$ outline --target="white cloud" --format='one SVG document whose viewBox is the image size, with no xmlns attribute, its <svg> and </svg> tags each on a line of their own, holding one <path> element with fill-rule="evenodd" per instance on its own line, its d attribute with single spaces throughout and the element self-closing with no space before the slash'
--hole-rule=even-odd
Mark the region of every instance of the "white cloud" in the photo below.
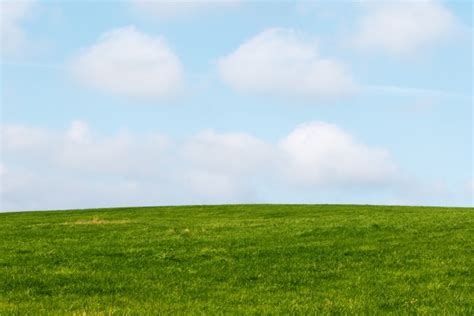
<svg viewBox="0 0 474 316">
<path fill-rule="evenodd" d="M 71 141 L 75 143 L 90 143 L 91 139 L 92 136 L 88 126 L 85 122 L 78 120 L 76 120 L 71 123 L 71 126 L 67 133 L 67 138 Z"/>
<path fill-rule="evenodd" d="M 354 39 L 354 43 L 359 49 L 366 50 L 384 51 L 393 54 L 408 54 L 428 47 L 441 40 L 448 38 L 456 28 L 456 18 L 448 9 L 436 1 L 424 0 L 418 1 L 404 1 L 396 2 L 390 1 L 377 3 L 373 2 L 364 3 L 368 11 L 360 20 L 357 27 L 357 32 Z"/>
<path fill-rule="evenodd" d="M 397 168 L 387 151 L 365 145 L 357 141 L 348 133 L 334 125 L 321 122 L 314 122 L 301 125 L 280 142 L 279 147 L 284 153 L 283 167 L 289 178 L 296 182 L 304 185 L 321 187 L 328 186 L 382 186 L 393 181 Z"/>
<path fill-rule="evenodd" d="M 214 204 L 237 203 L 254 202 L 258 200 L 256 189 L 241 179 L 228 174 L 211 172 L 206 170 L 194 169 L 190 169 L 179 175 L 182 184 L 181 187 L 188 194 L 180 199 L 183 201 L 198 204 Z"/>
<path fill-rule="evenodd" d="M 161 37 L 148 35 L 140 32 L 133 26 L 129 26 L 112 30 L 101 35 L 97 43 L 84 49 L 70 64 L 73 75 L 85 84 L 111 94 L 148 98 L 164 98 L 172 96 L 179 92 L 183 83 L 183 71 L 181 63 L 178 58 Z"/>
<path fill-rule="evenodd" d="M 42 151 L 48 149 L 47 146 L 51 145 L 51 140 L 56 137 L 47 130 L 42 128 L 28 126 L 16 125 L 6 125 L 1 127 L 1 138 L 2 150 L 10 152 L 21 152 L 34 150 L 37 151 Z"/>
<path fill-rule="evenodd" d="M 157 174 L 162 164 L 169 146 L 169 142 L 167 138 L 160 134 L 150 134 L 137 137 L 124 130 L 120 131 L 115 135 L 111 137 L 91 137 L 91 133 L 85 123 L 76 121 L 72 125 L 60 144 L 59 149 L 54 157 L 56 163 L 64 168 L 72 169 L 91 172 L 97 174 L 114 174 L 118 173 L 129 176 L 148 176 Z"/>
<path fill-rule="evenodd" d="M 199 197 L 201 203 L 232 203 L 253 201 L 257 199 L 257 182 L 270 168 L 274 158 L 271 146 L 258 138 L 244 133 L 230 133 L 220 134 L 210 130 L 205 130 L 187 140 L 182 146 L 180 152 L 183 162 L 182 172 L 179 176 L 183 178 L 186 188 Z"/>
<path fill-rule="evenodd" d="M 0 164 L 0 176 L 1 176 L 5 175 L 8 171 L 5 166 L 1 163 Z"/>
<path fill-rule="evenodd" d="M 6 174 L 2 175 L 2 185 L 0 189 L 0 211 L 27 210 L 62 209 L 102 207 L 128 205 L 134 206 L 152 204 L 150 197 L 155 197 L 160 188 L 155 185 L 155 191 L 129 180 L 121 178 L 112 180 L 108 179 L 96 179 L 92 180 L 79 174 L 73 175 L 59 172 L 49 169 L 45 172 L 23 168 L 13 167 Z"/>
<path fill-rule="evenodd" d="M 210 131 L 199 133 L 182 143 L 177 143 L 158 133 L 135 135 L 126 130 L 121 130 L 110 136 L 96 135 L 83 121 L 73 121 L 69 129 L 61 132 L 39 128 L 14 125 L 7 125 L 1 128 L 3 169 L 2 201 L 4 209 L 32 209 L 85 207 L 113 205 L 125 205 L 203 203 L 250 201 L 255 198 L 255 191 L 248 179 L 252 172 L 257 172 L 262 166 L 264 142 L 252 136 L 238 133 L 220 134 Z M 62 197 L 73 196 L 70 200 Z"/>
<path fill-rule="evenodd" d="M 1 40 L 1 47 L 2 55 L 15 55 L 21 53 L 27 46 L 27 38 L 21 26 L 21 22 L 28 17 L 31 12 L 34 5 L 35 1 L 0 1 L 0 16 L 1 26 L 0 30 Z"/>
<path fill-rule="evenodd" d="M 220 9 L 233 6 L 239 3 L 239 0 L 225 0 L 211 1 L 205 0 L 181 1 L 135 0 L 131 0 L 130 2 L 134 11 L 158 18 L 167 18 L 183 16 L 188 16 L 192 14 L 208 11 L 215 9 Z"/>
<path fill-rule="evenodd" d="M 127 174 L 131 173 L 135 176 L 146 174 L 153 174 L 161 161 L 169 145 L 168 139 L 164 136 L 157 133 L 135 137 L 125 130 L 119 131 L 116 135 L 109 137 L 103 137 L 93 134 L 86 123 L 78 120 L 72 122 L 70 128 L 63 133 L 35 127 L 29 127 L 18 125 L 7 125 L 1 128 L 2 149 L 5 153 L 14 155 L 21 161 L 31 160 L 36 163 L 40 161 L 45 166 L 49 167 L 53 166 L 71 170 L 93 172 L 97 174 L 109 174 L 118 173 Z"/>
<path fill-rule="evenodd" d="M 467 182 L 465 186 L 465 190 L 468 196 L 470 196 L 473 204 L 474 204 L 474 180 L 471 180 Z"/>
<path fill-rule="evenodd" d="M 248 134 L 238 133 L 218 134 L 211 130 L 206 130 L 194 136 L 183 145 L 183 155 L 196 167 L 215 172 L 221 172 L 237 174 L 239 175 L 253 172 L 256 170 L 264 168 L 268 163 L 271 154 L 271 150 L 270 146 L 261 140 Z"/>
<path fill-rule="evenodd" d="M 386 151 L 368 146 L 356 141 L 346 132 L 331 124 L 317 122 L 301 125 L 276 144 L 268 143 L 252 135 L 241 133 L 219 133 L 207 130 L 190 137 L 182 142 L 173 141 L 159 133 L 136 135 L 124 129 L 110 136 L 98 136 L 83 121 L 74 121 L 68 130 L 62 131 L 11 125 L 4 126 L 1 130 L 2 144 L 2 201 L 4 210 L 25 209 L 65 208 L 117 205 L 131 205 L 262 202 L 262 194 L 274 188 L 294 194 L 306 189 L 345 190 L 348 186 L 368 188 L 377 190 L 394 181 L 393 174 L 397 168 Z"/>
<path fill-rule="evenodd" d="M 474 189 L 469 181 L 460 183 L 450 183 L 441 178 L 435 179 L 420 179 L 408 174 L 406 174 L 401 177 L 400 182 L 396 189 L 397 193 L 395 194 L 396 198 L 391 201 L 391 204 L 406 205 L 416 205 L 451 206 L 458 206 L 463 207 L 470 206 L 474 206 Z"/>
<path fill-rule="evenodd" d="M 323 58 L 319 55 L 316 41 L 306 38 L 296 31 L 279 28 L 274 28 L 266 30 L 240 45 L 238 49 L 229 55 L 219 59 L 217 63 L 222 79 L 234 88 L 240 91 L 260 94 L 283 95 L 312 99 L 343 95 L 354 91 L 355 85 L 351 77 L 342 64 L 335 60 Z"/>
</svg>

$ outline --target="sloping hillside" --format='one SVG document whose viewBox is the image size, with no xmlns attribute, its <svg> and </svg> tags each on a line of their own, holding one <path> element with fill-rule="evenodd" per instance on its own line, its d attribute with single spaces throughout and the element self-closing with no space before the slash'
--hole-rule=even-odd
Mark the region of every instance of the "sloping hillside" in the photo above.
<svg viewBox="0 0 474 316">
<path fill-rule="evenodd" d="M 47 314 L 82 313 L 90 314 L 201 313 L 209 314 L 224 313 L 250 314 L 283 313 L 397 313 L 416 312 L 432 314 L 474 314 L 474 278 L 472 268 L 474 264 L 474 208 L 399 207 L 334 205 L 236 205 L 226 206 L 162 207 L 11 213 L 0 214 L 0 314 L 19 313 Z"/>
</svg>

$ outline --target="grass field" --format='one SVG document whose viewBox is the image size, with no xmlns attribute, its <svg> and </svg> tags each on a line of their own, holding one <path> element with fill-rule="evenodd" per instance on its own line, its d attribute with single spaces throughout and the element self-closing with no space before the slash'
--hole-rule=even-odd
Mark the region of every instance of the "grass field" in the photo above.
<svg viewBox="0 0 474 316">
<path fill-rule="evenodd" d="M 300 205 L 237 205 L 221 206 L 168 207 L 13 213 L 0 214 L 0 315 L 15 314 L 147 314 L 152 313 L 197 314 L 324 314 L 334 313 L 385 314 L 424 313 L 434 315 L 457 314 L 473 315 L 474 311 L 474 233 L 474 208 L 466 208 Z"/>
</svg>

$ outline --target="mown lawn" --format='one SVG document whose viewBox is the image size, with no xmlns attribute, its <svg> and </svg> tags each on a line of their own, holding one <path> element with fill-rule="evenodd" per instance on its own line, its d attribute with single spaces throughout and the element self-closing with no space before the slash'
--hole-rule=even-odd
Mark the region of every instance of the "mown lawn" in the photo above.
<svg viewBox="0 0 474 316">
<path fill-rule="evenodd" d="M 15 213 L 0 214 L 0 315 L 15 314 L 149 314 L 154 313 L 177 314 L 340 314 L 399 314 L 416 313 L 436 315 L 474 313 L 474 208 L 395 207 L 335 205 L 236 205 L 229 206 L 163 207 Z"/>
</svg>

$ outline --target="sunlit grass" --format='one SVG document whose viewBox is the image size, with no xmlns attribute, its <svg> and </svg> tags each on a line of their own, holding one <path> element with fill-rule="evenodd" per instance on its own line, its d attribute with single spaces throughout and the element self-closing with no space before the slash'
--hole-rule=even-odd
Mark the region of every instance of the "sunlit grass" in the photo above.
<svg viewBox="0 0 474 316">
<path fill-rule="evenodd" d="M 0 314 L 105 314 L 192 313 L 211 314 L 228 313 L 243 314 L 386 313 L 467 314 L 474 314 L 473 280 L 474 253 L 474 208 L 425 208 L 419 207 L 276 205 L 230 206 L 160 207 L 0 214 Z"/>
</svg>

